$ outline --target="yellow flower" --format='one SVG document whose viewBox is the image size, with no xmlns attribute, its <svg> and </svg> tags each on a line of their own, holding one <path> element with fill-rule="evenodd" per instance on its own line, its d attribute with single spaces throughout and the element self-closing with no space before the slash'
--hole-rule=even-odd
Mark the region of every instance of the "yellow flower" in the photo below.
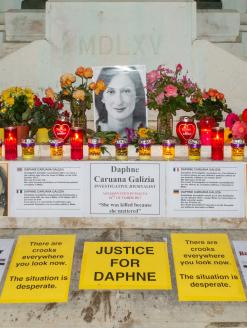
<svg viewBox="0 0 247 328">
<path fill-rule="evenodd" d="M 100 90 L 100 91 L 104 91 L 106 88 L 106 86 L 103 80 L 98 80 L 96 84 L 96 88 Z"/>
<path fill-rule="evenodd" d="M 6 113 L 7 109 L 5 107 L 1 109 L 0 112 L 2 113 Z"/>
<path fill-rule="evenodd" d="M 78 90 L 74 91 L 72 95 L 74 99 L 83 101 L 85 98 L 85 92 L 82 90 Z"/>
<path fill-rule="evenodd" d="M 232 132 L 230 128 L 225 128 L 224 131 L 224 140 L 225 144 L 230 144 L 232 140 Z"/>
<path fill-rule="evenodd" d="M 145 128 L 139 128 L 138 130 L 138 134 L 140 138 L 148 138 L 148 135 L 149 129 Z"/>
<path fill-rule="evenodd" d="M 9 107 L 13 106 L 15 101 L 13 97 L 10 97 L 6 99 L 6 103 Z"/>
</svg>

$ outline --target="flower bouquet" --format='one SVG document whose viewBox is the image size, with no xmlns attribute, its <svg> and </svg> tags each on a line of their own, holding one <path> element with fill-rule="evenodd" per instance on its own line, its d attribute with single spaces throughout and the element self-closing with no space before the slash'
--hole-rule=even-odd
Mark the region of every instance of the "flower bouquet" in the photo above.
<svg viewBox="0 0 247 328">
<path fill-rule="evenodd" d="M 158 110 L 159 113 L 158 116 L 157 128 L 158 132 L 162 132 L 166 138 L 170 138 L 172 135 L 172 117 L 176 115 L 176 110 L 182 109 L 186 111 L 190 111 L 190 107 L 188 106 L 188 102 L 194 93 L 197 89 L 197 85 L 195 84 L 184 74 L 181 78 L 182 64 L 177 64 L 175 71 L 172 70 L 161 65 L 155 70 L 152 71 L 147 74 L 147 104 L 149 109 Z"/>
<path fill-rule="evenodd" d="M 57 95 L 57 99 L 62 101 L 64 100 L 69 101 L 72 115 L 71 120 L 73 126 L 79 126 L 86 130 L 87 128 L 86 110 L 91 109 L 91 105 L 93 101 L 93 91 L 97 94 L 105 90 L 105 83 L 101 80 L 96 83 L 94 82 L 90 82 L 90 80 L 93 76 L 93 72 L 92 68 L 85 68 L 81 66 L 75 70 L 75 75 L 70 73 L 63 74 L 60 78 L 61 91 Z M 76 85 L 76 77 L 80 77 L 80 83 Z"/>
<path fill-rule="evenodd" d="M 233 113 L 228 114 L 225 121 L 225 125 L 226 127 L 224 133 L 225 144 L 230 144 L 233 138 L 244 139 L 246 143 L 247 141 L 247 108 L 243 110 L 243 111 L 240 116 L 239 114 Z"/>
</svg>

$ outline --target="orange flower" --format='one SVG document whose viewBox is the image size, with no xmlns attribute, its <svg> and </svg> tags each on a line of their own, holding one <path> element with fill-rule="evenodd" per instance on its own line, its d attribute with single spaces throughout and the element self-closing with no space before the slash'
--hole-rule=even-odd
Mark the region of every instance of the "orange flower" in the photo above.
<svg viewBox="0 0 247 328">
<path fill-rule="evenodd" d="M 84 101 L 85 97 L 85 92 L 82 90 L 77 90 L 75 91 L 74 91 L 72 96 L 73 96 L 74 99 Z"/>
<path fill-rule="evenodd" d="M 85 67 L 81 66 L 77 68 L 75 74 L 80 77 L 83 77 L 84 75 L 84 68 Z"/>
<path fill-rule="evenodd" d="M 51 98 L 53 101 L 55 98 L 55 93 L 53 89 L 49 87 L 50 88 L 45 89 L 45 94 L 47 98 Z"/>
<path fill-rule="evenodd" d="M 103 80 L 98 80 L 96 84 L 96 88 L 100 90 L 100 91 L 104 91 L 106 88 L 106 86 Z"/>
<path fill-rule="evenodd" d="M 89 89 L 94 90 L 96 89 L 96 83 L 95 82 L 91 82 L 89 85 Z"/>
<path fill-rule="evenodd" d="M 215 98 L 217 93 L 219 92 L 215 89 L 209 89 L 208 92 L 209 97 L 211 97 Z"/>
<path fill-rule="evenodd" d="M 223 101 L 225 97 L 224 98 L 224 94 L 219 92 L 218 94 L 217 92 L 216 98 L 222 101 Z"/>
<path fill-rule="evenodd" d="M 88 68 L 90 67 L 84 69 L 84 71 L 83 76 L 87 79 L 94 77 L 93 76 L 93 72 L 92 68 Z"/>
<path fill-rule="evenodd" d="M 73 84 L 76 80 L 76 78 L 73 74 L 69 73 L 67 73 L 63 75 L 60 78 L 60 83 L 62 88 L 64 87 L 68 87 L 72 85 L 72 82 Z"/>
<path fill-rule="evenodd" d="M 63 91 L 63 95 L 67 96 L 68 94 L 69 96 L 69 91 L 65 89 Z"/>
</svg>

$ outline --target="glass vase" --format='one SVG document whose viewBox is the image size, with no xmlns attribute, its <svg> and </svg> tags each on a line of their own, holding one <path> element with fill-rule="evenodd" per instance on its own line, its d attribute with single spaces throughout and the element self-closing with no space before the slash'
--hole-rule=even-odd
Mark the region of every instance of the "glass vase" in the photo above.
<svg viewBox="0 0 247 328">
<path fill-rule="evenodd" d="M 171 113 L 169 112 L 167 112 L 159 111 L 157 118 L 157 131 L 161 134 L 163 134 L 165 139 L 168 139 L 172 137 L 173 133 L 173 117 Z"/>
<path fill-rule="evenodd" d="M 80 127 L 82 128 L 85 133 L 87 129 L 87 127 L 86 106 L 86 102 L 82 101 L 79 101 L 75 99 L 73 99 L 70 104 L 71 110 L 71 122 L 73 127 Z"/>
</svg>

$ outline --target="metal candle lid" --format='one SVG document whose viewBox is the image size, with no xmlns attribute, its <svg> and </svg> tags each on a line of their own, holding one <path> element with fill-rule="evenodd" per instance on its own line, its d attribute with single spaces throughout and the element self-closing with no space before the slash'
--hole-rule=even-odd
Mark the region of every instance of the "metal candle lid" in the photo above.
<svg viewBox="0 0 247 328">
<path fill-rule="evenodd" d="M 101 146 L 103 142 L 102 143 L 102 138 L 96 137 L 92 138 L 88 138 L 88 145 L 90 146 L 94 146 L 98 147 L 96 146 Z"/>
<path fill-rule="evenodd" d="M 121 138 L 117 140 L 116 139 L 115 146 L 118 148 L 124 148 L 128 147 L 128 140 L 125 138 Z"/>
<path fill-rule="evenodd" d="M 181 116 L 180 118 L 180 122 L 187 122 L 185 123 L 189 122 L 193 122 L 195 120 L 191 117 L 187 116 Z"/>
<path fill-rule="evenodd" d="M 139 140 L 138 143 L 139 145 L 143 147 L 147 146 L 151 146 L 152 142 L 152 140 L 150 139 L 143 139 L 143 138 Z"/>
<path fill-rule="evenodd" d="M 190 139 L 188 142 L 188 146 L 191 148 L 201 148 L 201 143 L 199 139 Z"/>
<path fill-rule="evenodd" d="M 21 146 L 24 147 L 33 147 L 35 146 L 35 142 L 34 139 L 30 138 L 28 139 L 22 139 L 21 142 Z"/>
<path fill-rule="evenodd" d="M 162 141 L 162 145 L 166 147 L 174 147 L 176 143 L 174 139 L 167 139 Z"/>
<path fill-rule="evenodd" d="M 232 140 L 231 145 L 233 147 L 238 147 L 242 148 L 245 147 L 245 141 L 243 139 L 239 138 L 236 138 Z"/>
<path fill-rule="evenodd" d="M 55 147 L 59 147 L 63 145 L 64 143 L 63 139 L 51 139 L 53 140 L 49 140 L 50 146 Z"/>
</svg>

